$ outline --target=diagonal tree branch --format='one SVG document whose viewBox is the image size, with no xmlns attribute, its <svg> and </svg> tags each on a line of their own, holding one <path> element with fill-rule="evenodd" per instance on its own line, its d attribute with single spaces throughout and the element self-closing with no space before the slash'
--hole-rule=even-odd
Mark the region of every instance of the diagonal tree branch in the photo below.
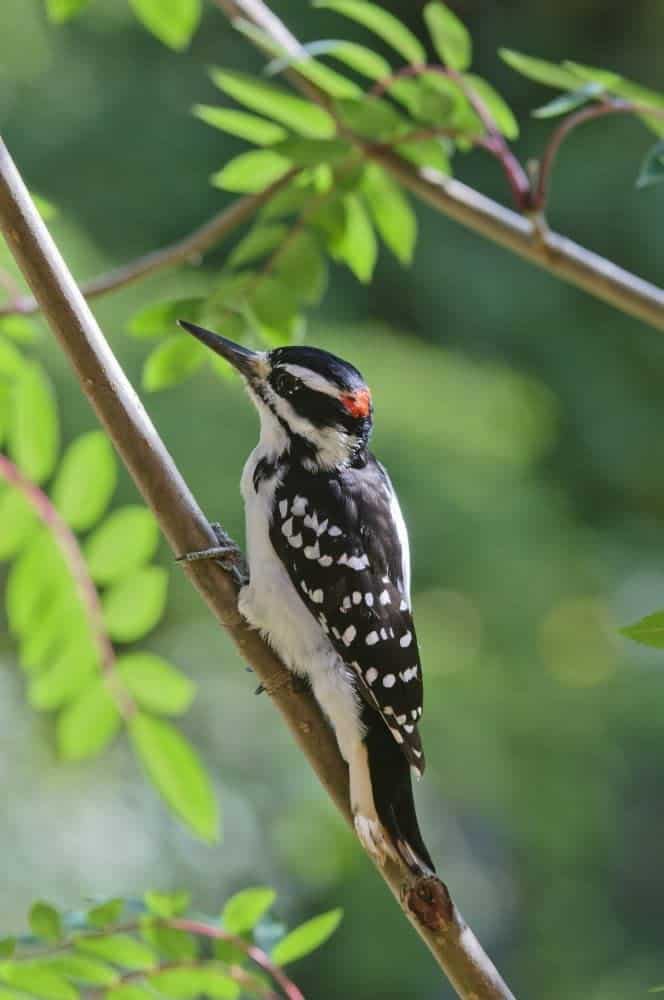
<svg viewBox="0 0 664 1000">
<path fill-rule="evenodd" d="M 102 422 L 176 554 L 215 545 L 216 538 L 110 348 L 35 207 L 6 147 L 0 142 L 0 225 L 7 241 L 46 318 L 69 359 L 90 402 Z M 347 769 L 340 756 L 334 736 L 311 695 L 294 690 L 288 673 L 256 631 L 249 630 L 237 610 L 237 591 L 229 575 L 213 562 L 201 561 L 185 565 L 185 571 L 263 683 L 327 791 L 346 819 L 350 819 Z M 458 911 L 445 886 L 437 879 L 415 878 L 402 863 L 389 862 L 378 870 L 459 994 L 468 1000 L 513 1000 L 512 994 Z"/>
<path fill-rule="evenodd" d="M 459 181 L 447 178 L 428 168 L 417 168 L 401 157 L 380 147 L 362 143 L 365 152 L 391 172 L 401 184 L 440 212 L 564 280 L 583 289 L 598 298 L 660 330 L 664 330 L 664 291 L 561 235 L 549 230 L 538 213 L 529 218 L 511 211 Z M 213 0 L 230 19 L 244 18 L 266 33 L 291 56 L 302 55 L 303 51 L 299 42 L 262 0 Z M 328 106 L 330 101 L 292 66 L 285 72 L 291 82 L 308 97 Z"/>
<path fill-rule="evenodd" d="M 240 198 L 182 239 L 144 255 L 81 285 L 82 294 L 88 299 L 101 296 L 138 281 L 153 273 L 200 257 L 255 214 L 257 210 L 292 179 L 298 170 L 291 170 L 263 191 L 257 194 Z M 33 296 L 12 297 L 11 301 L 0 307 L 0 317 L 12 314 L 30 315 L 38 312 L 41 306 Z"/>
</svg>

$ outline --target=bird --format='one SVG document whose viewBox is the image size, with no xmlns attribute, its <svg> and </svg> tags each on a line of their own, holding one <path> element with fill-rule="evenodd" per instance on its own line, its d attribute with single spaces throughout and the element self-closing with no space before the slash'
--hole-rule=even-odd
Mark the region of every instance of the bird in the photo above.
<svg viewBox="0 0 664 1000">
<path fill-rule="evenodd" d="M 356 367 L 325 350 L 305 345 L 282 346 L 257 352 L 193 323 L 181 320 L 179 325 L 239 371 L 260 419 L 260 436 L 244 467 L 240 484 L 245 510 L 248 579 L 240 572 L 239 611 L 250 625 L 257 629 L 293 674 L 305 680 L 334 731 L 340 752 L 349 768 L 350 801 L 355 830 L 366 851 L 380 864 L 400 858 L 416 875 L 434 875 L 435 868 L 421 834 L 413 800 L 412 777 L 422 777 L 425 759 L 418 728 L 422 715 L 422 672 L 411 606 L 409 541 L 403 515 L 388 473 L 368 448 L 373 424 L 373 395 Z M 238 555 L 233 543 L 221 532 L 218 546 L 180 557 L 187 560 Z"/>
</svg>

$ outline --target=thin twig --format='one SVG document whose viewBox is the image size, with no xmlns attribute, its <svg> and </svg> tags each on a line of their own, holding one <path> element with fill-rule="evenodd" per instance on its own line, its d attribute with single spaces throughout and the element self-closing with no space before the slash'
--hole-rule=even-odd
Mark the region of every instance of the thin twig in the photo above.
<svg viewBox="0 0 664 1000">
<path fill-rule="evenodd" d="M 583 108 L 563 119 L 550 136 L 537 169 L 537 181 L 533 197 L 533 209 L 542 213 L 546 207 L 550 191 L 552 170 L 562 143 L 573 130 L 583 123 L 611 114 L 647 114 L 656 117 L 664 117 L 664 111 L 647 107 L 631 101 L 614 100 L 599 102 Z"/>
<path fill-rule="evenodd" d="M 298 171 L 294 168 L 260 193 L 239 199 L 179 241 L 139 257 L 109 272 L 103 274 L 81 285 L 81 292 L 89 299 L 101 296 L 138 281 L 151 274 L 187 261 L 196 260 L 255 214 L 258 209 L 291 181 Z M 33 296 L 19 297 L 0 307 L 0 317 L 12 314 L 30 315 L 39 312 L 39 305 Z"/>
<path fill-rule="evenodd" d="M 107 632 L 97 590 L 90 574 L 76 537 L 46 494 L 27 478 L 13 462 L 4 455 L 0 453 L 0 476 L 14 488 L 19 491 L 53 537 L 61 552 L 88 618 L 95 643 L 98 649 L 101 669 L 108 688 L 116 703 L 119 712 L 126 721 L 132 717 L 136 709 L 130 694 L 117 674 L 115 650 Z"/>
</svg>

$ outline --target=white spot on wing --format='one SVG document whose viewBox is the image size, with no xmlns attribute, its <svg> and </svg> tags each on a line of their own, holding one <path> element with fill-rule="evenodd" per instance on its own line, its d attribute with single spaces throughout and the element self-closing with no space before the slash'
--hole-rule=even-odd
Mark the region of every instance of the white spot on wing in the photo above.
<svg viewBox="0 0 664 1000">
<path fill-rule="evenodd" d="M 353 625 L 349 625 L 344 632 L 342 637 L 343 641 L 346 646 L 350 646 L 355 638 L 356 634 L 356 629 Z"/>
<path fill-rule="evenodd" d="M 409 630 L 400 638 L 399 642 L 401 647 L 404 648 L 408 647 L 412 641 L 412 634 L 410 630 Z"/>
<path fill-rule="evenodd" d="M 335 525 L 331 525 L 329 529 L 329 535 L 332 537 L 336 537 L 341 536 L 342 532 L 341 528 Z"/>
<path fill-rule="evenodd" d="M 365 674 L 365 679 L 368 684 L 371 685 L 374 683 L 378 676 L 378 672 L 376 668 L 370 667 Z"/>
<path fill-rule="evenodd" d="M 283 523 L 281 530 L 284 536 L 288 538 L 292 535 L 293 529 L 293 521 L 292 517 Z"/>
<path fill-rule="evenodd" d="M 381 605 L 386 605 L 391 602 L 390 595 L 386 589 L 381 592 L 379 596 L 379 601 Z"/>
<path fill-rule="evenodd" d="M 319 559 L 320 555 L 320 551 L 318 541 L 312 546 L 308 546 L 304 548 L 304 554 L 307 559 Z"/>
<path fill-rule="evenodd" d="M 311 596 L 311 600 L 315 603 L 322 604 L 324 597 L 322 589 L 318 588 L 312 592 Z"/>
<path fill-rule="evenodd" d="M 279 502 L 279 511 L 282 518 L 285 518 L 288 511 L 288 502 L 285 498 Z"/>
<path fill-rule="evenodd" d="M 320 557 L 318 561 L 320 566 L 326 568 L 332 565 L 333 560 L 331 556 L 325 555 Z"/>
<path fill-rule="evenodd" d="M 366 644 L 370 646 L 376 644 L 379 638 L 377 631 L 372 631 L 368 633 L 365 639 Z"/>
<path fill-rule="evenodd" d="M 396 682 L 396 675 L 389 673 L 391 674 L 386 674 L 383 678 L 383 687 L 390 688 L 394 686 Z"/>
<path fill-rule="evenodd" d="M 291 507 L 291 513 L 298 517 L 304 517 L 308 503 L 307 497 L 296 496 Z"/>
<path fill-rule="evenodd" d="M 302 534 L 298 534 L 293 536 L 292 535 L 288 537 L 288 541 L 291 546 L 295 548 L 301 548 L 303 544 Z"/>
</svg>

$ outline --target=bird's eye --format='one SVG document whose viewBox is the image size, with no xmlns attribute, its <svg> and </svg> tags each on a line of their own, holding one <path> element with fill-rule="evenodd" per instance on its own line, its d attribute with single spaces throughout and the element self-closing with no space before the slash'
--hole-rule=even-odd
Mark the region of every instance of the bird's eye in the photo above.
<svg viewBox="0 0 664 1000">
<path fill-rule="evenodd" d="M 287 371 L 277 371 L 273 377 L 273 385 L 277 393 L 284 397 L 291 396 L 295 391 L 299 381 Z"/>
</svg>

